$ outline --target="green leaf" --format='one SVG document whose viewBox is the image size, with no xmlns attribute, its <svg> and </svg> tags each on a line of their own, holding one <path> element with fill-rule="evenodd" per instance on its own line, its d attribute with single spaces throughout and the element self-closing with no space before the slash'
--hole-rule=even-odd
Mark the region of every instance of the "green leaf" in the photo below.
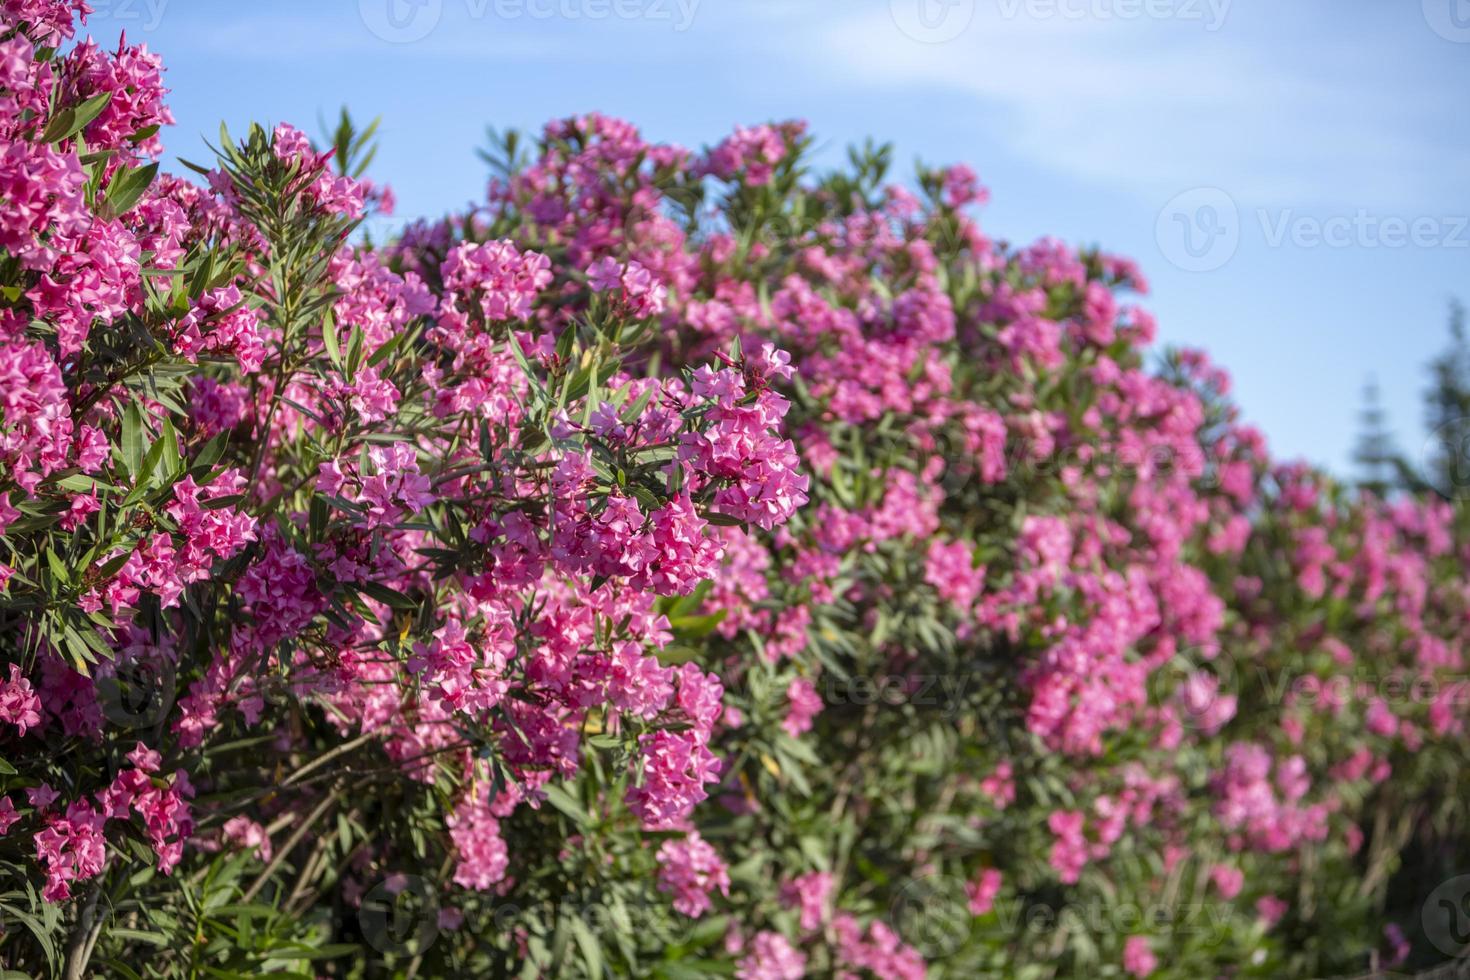
<svg viewBox="0 0 1470 980">
<path fill-rule="evenodd" d="M 729 929 L 730 920 L 729 916 L 718 915 L 702 919 L 688 934 L 688 943 L 695 948 L 701 948 L 711 944 L 723 938 Z"/>
<path fill-rule="evenodd" d="M 329 313 L 323 318 L 322 329 L 322 336 L 324 347 L 333 364 L 340 369 L 342 365 L 341 354 L 334 317 Z"/>
<path fill-rule="evenodd" d="M 213 173 L 212 169 L 192 162 L 183 158 L 177 158 L 180 163 L 190 170 L 202 176 L 208 177 Z"/>
<path fill-rule="evenodd" d="M 376 582 L 355 583 L 353 588 L 395 609 L 404 610 L 416 610 L 419 604 L 409 597 L 395 590 Z"/>
<path fill-rule="evenodd" d="M 296 960 L 309 960 L 334 958 L 357 952 L 359 948 L 356 944 L 340 943 L 327 945 L 317 948 L 304 947 L 288 950 L 274 949 L 270 951 L 269 956 L 273 959 Z"/>
<path fill-rule="evenodd" d="M 57 954 L 51 938 L 51 931 L 39 920 L 34 916 L 12 905 L 0 903 L 0 908 L 20 921 L 30 930 L 42 947 L 48 959 L 55 959 Z"/>
<path fill-rule="evenodd" d="M 115 938 L 121 938 L 144 943 L 159 947 L 168 947 L 172 941 L 166 934 L 127 928 L 115 928 L 108 931 L 108 936 Z"/>
<path fill-rule="evenodd" d="M 619 418 L 626 424 L 631 424 L 640 417 L 650 400 L 656 386 L 648 385 L 635 401 L 626 408 Z"/>
<path fill-rule="evenodd" d="M 228 432 L 222 432 L 213 437 L 199 450 L 194 459 L 191 469 L 206 471 L 210 469 L 222 456 L 229 437 Z"/>
<path fill-rule="evenodd" d="M 146 487 L 153 482 L 154 477 L 159 475 L 164 464 L 164 454 L 166 450 L 166 444 L 170 443 L 171 439 L 161 437 L 152 443 L 143 459 L 138 472 L 135 490 Z M 171 434 L 172 429 L 166 422 L 165 431 Z M 176 453 L 176 444 L 174 448 Z"/>
<path fill-rule="evenodd" d="M 72 580 L 71 571 L 51 547 L 47 547 L 46 556 L 49 569 L 53 577 L 62 584 L 69 584 Z"/>
<path fill-rule="evenodd" d="M 160 485 L 171 484 L 175 477 L 181 473 L 183 467 L 178 445 L 179 441 L 178 434 L 170 419 L 165 419 L 154 449 L 158 450 L 157 460 L 152 469 L 153 476 Z"/>
<path fill-rule="evenodd" d="M 138 480 L 147 448 L 141 412 L 135 402 L 129 404 L 124 413 L 122 424 L 122 443 L 123 461 L 134 481 Z"/>
<path fill-rule="evenodd" d="M 76 669 L 84 675 L 90 676 L 89 664 L 97 662 L 99 658 L 98 652 L 92 645 L 98 641 L 94 630 L 90 626 L 85 634 L 79 632 L 68 622 L 63 627 L 63 637 Z"/>
<path fill-rule="evenodd" d="M 56 481 L 57 486 L 70 492 L 86 494 L 96 489 L 102 490 L 111 489 L 111 485 L 94 477 L 83 474 L 73 474 Z"/>
<path fill-rule="evenodd" d="M 47 143 L 64 141 L 77 133 L 98 116 L 111 99 L 111 92 L 105 92 L 89 99 L 76 106 L 63 109 L 51 119 L 41 136 L 41 142 Z"/>
<path fill-rule="evenodd" d="M 354 326 L 349 338 L 346 357 L 345 376 L 350 384 L 354 378 L 362 360 L 362 354 L 364 339 L 364 335 L 360 326 Z"/>
<path fill-rule="evenodd" d="M 368 358 L 366 363 L 368 367 L 375 367 L 384 360 L 395 353 L 400 348 L 411 342 L 412 338 L 417 335 L 417 329 L 396 333 L 377 348 Z"/>
<path fill-rule="evenodd" d="M 721 610 L 711 614 L 674 617 L 670 619 L 670 626 L 677 636 L 681 639 L 689 640 L 702 638 L 710 634 L 726 617 L 727 610 Z"/>
<path fill-rule="evenodd" d="M 582 954 L 583 960 L 587 968 L 587 976 L 594 978 L 603 976 L 603 957 L 600 945 L 586 923 L 582 918 L 574 916 L 570 921 L 573 935 Z"/>
<path fill-rule="evenodd" d="M 125 565 L 131 556 L 131 552 L 125 552 L 113 557 L 104 563 L 98 570 L 99 577 L 105 580 L 112 577 L 115 574 Z"/>
<path fill-rule="evenodd" d="M 515 359 L 525 375 L 529 379 L 537 393 L 544 399 L 546 396 L 545 389 L 539 377 L 533 370 L 513 332 L 508 335 L 508 345 Z"/>
<path fill-rule="evenodd" d="M 655 975 L 663 980 L 708 980 L 712 977 L 728 976 L 732 974 L 734 965 L 728 961 L 704 960 L 686 960 L 678 963 L 659 964 Z"/>
<path fill-rule="evenodd" d="M 585 826 L 591 823 L 590 817 L 577 801 L 562 787 L 554 785 L 548 785 L 542 788 L 548 801 L 557 809 L 581 826 Z"/>
<path fill-rule="evenodd" d="M 119 170 L 113 177 L 103 204 L 104 211 L 114 217 L 121 216 L 131 210 L 155 179 L 159 166 L 157 161 L 144 166 Z"/>
</svg>

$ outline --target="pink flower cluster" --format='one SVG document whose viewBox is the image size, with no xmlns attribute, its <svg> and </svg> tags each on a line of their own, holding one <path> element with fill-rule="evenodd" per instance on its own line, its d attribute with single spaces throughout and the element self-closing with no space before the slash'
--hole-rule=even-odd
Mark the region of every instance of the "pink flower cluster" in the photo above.
<svg viewBox="0 0 1470 980">
<path fill-rule="evenodd" d="M 286 876 L 335 869 L 319 900 L 357 902 L 410 861 L 451 898 L 435 966 L 454 976 L 460 952 L 535 961 L 546 929 L 475 930 L 471 916 L 493 898 L 582 890 L 642 897 L 704 921 L 689 946 L 740 978 L 924 977 L 928 950 L 891 914 L 904 883 L 938 873 L 960 920 L 979 919 L 946 972 L 1037 967 L 1025 945 L 995 936 L 998 912 L 1034 893 L 1148 904 L 1192 873 L 1239 942 L 1279 953 L 1269 929 L 1291 913 L 1306 937 L 1315 895 L 1357 871 L 1382 782 L 1412 801 L 1443 795 L 1423 773 L 1452 771 L 1465 750 L 1469 547 L 1452 504 L 1352 494 L 1303 464 L 1278 464 L 1226 401 L 1229 378 L 1196 351 L 1143 366 L 1155 324 L 1124 295 L 1146 287 L 1132 262 L 1047 239 L 1018 249 L 989 237 L 969 211 L 988 194 L 968 167 L 921 172 L 916 187 L 880 185 L 876 162 L 854 177 L 808 178 L 803 123 L 743 127 L 703 153 L 648 143 L 627 123 L 594 114 L 552 123 L 471 214 L 412 226 L 382 247 L 353 239 L 353 221 L 392 197 L 289 125 L 254 132 L 198 185 L 165 175 L 138 189 L 169 115 L 158 59 L 141 47 L 70 41 L 81 2 L 0 0 L 0 417 L 0 735 L 12 774 L 0 789 L 0 834 L 24 854 L 45 901 L 59 903 L 138 849 L 160 873 L 253 861 L 276 902 L 317 894 Z M 1144 978 L 1195 952 L 1147 924 L 1100 938 L 1086 954 Z M 66 113 L 102 95 L 107 104 L 73 133 Z M 313 813 L 324 821 L 308 839 L 276 833 Z M 1370 941 L 1404 955 L 1404 935 L 1376 929 Z M 153 697 L 143 706 L 117 703 L 129 683 Z M 1397 684 L 1427 685 L 1430 698 L 1394 697 Z M 652 939 L 602 936 L 622 953 Z"/>
<path fill-rule="evenodd" d="M 714 848 L 702 839 L 697 832 L 692 832 L 682 840 L 666 840 L 659 849 L 657 856 L 659 865 L 658 886 L 660 890 L 672 894 L 674 908 L 686 916 L 699 917 L 712 908 L 711 893 L 717 891 L 728 897 L 730 885 L 726 865 Z"/>
</svg>

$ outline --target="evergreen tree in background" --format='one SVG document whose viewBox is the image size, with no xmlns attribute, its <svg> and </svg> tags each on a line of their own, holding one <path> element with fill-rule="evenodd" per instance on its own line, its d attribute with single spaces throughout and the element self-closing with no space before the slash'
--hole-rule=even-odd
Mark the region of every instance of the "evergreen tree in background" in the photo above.
<svg viewBox="0 0 1470 980">
<path fill-rule="evenodd" d="M 1452 302 L 1450 313 L 1450 345 L 1429 364 L 1432 382 L 1426 393 L 1426 426 L 1430 435 L 1418 464 L 1418 475 L 1410 474 L 1411 466 L 1400 461 L 1401 474 L 1414 490 L 1433 489 L 1447 496 L 1457 496 L 1466 486 L 1466 436 L 1470 434 L 1470 344 L 1466 335 L 1466 307 L 1457 300 Z"/>
<path fill-rule="evenodd" d="M 1363 390 L 1363 407 L 1359 416 L 1361 429 L 1352 459 L 1358 468 L 1358 485 L 1364 490 L 1383 497 L 1397 484 L 1395 462 L 1398 456 L 1381 402 L 1380 392 L 1376 379 L 1370 376 Z"/>
</svg>

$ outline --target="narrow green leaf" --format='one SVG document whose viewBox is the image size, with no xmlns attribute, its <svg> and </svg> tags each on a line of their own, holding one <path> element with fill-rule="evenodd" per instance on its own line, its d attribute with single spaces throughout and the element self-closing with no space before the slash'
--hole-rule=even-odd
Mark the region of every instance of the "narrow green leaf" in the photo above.
<svg viewBox="0 0 1470 980">
<path fill-rule="evenodd" d="M 141 413 L 136 403 L 130 403 L 124 413 L 122 424 L 122 441 L 123 461 L 130 475 L 136 483 L 140 474 L 147 447 Z"/>
<path fill-rule="evenodd" d="M 355 583 L 355 588 L 377 600 L 395 609 L 406 610 L 414 610 L 418 608 L 418 603 L 402 593 L 376 582 Z"/>
<path fill-rule="evenodd" d="M 554 785 L 548 785 L 542 788 L 548 801 L 557 809 L 570 818 L 576 823 L 583 826 L 590 824 L 590 817 L 575 799 L 562 787 Z"/>
<path fill-rule="evenodd" d="M 105 210 L 114 217 L 123 215 L 130 211 L 147 190 L 155 178 L 158 171 L 158 163 L 154 162 L 144 166 L 119 170 L 112 178 L 104 203 Z"/>
<path fill-rule="evenodd" d="M 48 124 L 41 136 L 41 142 L 48 143 L 64 141 L 77 133 L 98 116 L 111 99 L 111 92 L 105 92 L 91 98 L 74 107 L 69 107 L 57 113 Z"/>
</svg>

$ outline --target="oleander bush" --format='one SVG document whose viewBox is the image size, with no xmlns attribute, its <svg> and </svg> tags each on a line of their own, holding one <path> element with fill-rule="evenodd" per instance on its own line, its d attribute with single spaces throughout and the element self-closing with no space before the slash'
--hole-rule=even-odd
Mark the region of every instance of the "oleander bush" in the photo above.
<svg viewBox="0 0 1470 980">
<path fill-rule="evenodd" d="M 1142 274 L 1131 261 L 1046 240 L 1019 248 L 983 232 L 975 214 L 987 194 L 964 166 L 888 184 L 889 150 L 867 145 L 835 173 L 814 172 L 801 123 L 743 128 L 705 152 L 645 142 L 631 125 L 591 114 L 497 139 L 485 205 L 372 242 L 359 223 L 392 210 L 391 191 L 364 178 L 373 134 L 343 122 L 322 148 L 288 125 L 221 136 L 210 163 L 164 174 L 158 130 L 170 120 L 157 56 L 77 38 L 82 0 L 0 0 L 0 816 L 0 964 L 7 976 L 206 977 L 1304 977 L 1442 962 L 1470 941 L 1464 840 L 1470 532 L 1463 510 L 1436 496 L 1371 497 L 1303 465 L 1277 462 L 1228 401 L 1229 378 L 1196 351 L 1152 353 Z"/>
</svg>

